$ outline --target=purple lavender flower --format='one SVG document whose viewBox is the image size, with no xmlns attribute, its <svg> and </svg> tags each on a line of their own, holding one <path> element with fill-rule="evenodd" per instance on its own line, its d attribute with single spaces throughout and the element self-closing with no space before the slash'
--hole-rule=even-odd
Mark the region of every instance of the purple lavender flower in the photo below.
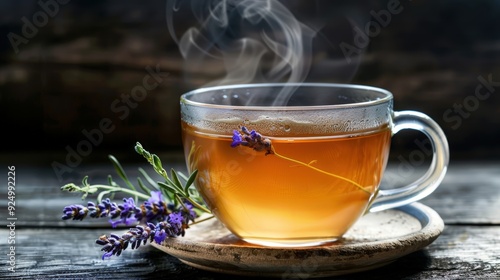
<svg viewBox="0 0 500 280">
<path fill-rule="evenodd" d="M 169 223 L 175 225 L 182 224 L 184 222 L 184 218 L 181 212 L 174 212 L 170 214 L 168 219 Z"/>
<path fill-rule="evenodd" d="M 184 205 L 187 210 L 187 211 L 182 212 L 186 214 L 185 217 L 187 221 L 194 221 L 194 220 L 197 216 L 196 211 L 195 213 L 194 208 L 192 204 L 188 202 L 185 202 Z"/>
<path fill-rule="evenodd" d="M 244 126 L 240 127 L 241 132 L 237 130 L 234 130 L 232 140 L 231 147 L 236 147 L 241 145 L 246 146 L 252 148 L 256 151 L 266 151 L 266 155 L 270 154 L 274 154 L 272 144 L 270 139 L 264 137 L 259 133 L 254 130 L 250 131 Z"/>
<path fill-rule="evenodd" d="M 64 215 L 62 217 L 63 220 L 73 219 L 74 220 L 82 220 L 86 217 L 89 210 L 88 208 L 83 206 L 84 205 L 68 205 L 70 206 L 65 206 L 63 210 Z"/>
<path fill-rule="evenodd" d="M 101 212 L 100 208 L 95 205 L 96 204 L 92 202 L 88 202 L 87 207 L 88 208 L 90 213 L 89 216 L 93 218 L 100 218 L 101 214 Z"/>
<path fill-rule="evenodd" d="M 162 229 L 158 231 L 157 230 L 154 236 L 154 240 L 157 244 L 161 244 L 167 237 L 167 234 L 164 229 Z"/>
<path fill-rule="evenodd" d="M 183 224 L 185 223 L 185 219 L 181 212 L 174 212 L 169 215 L 169 220 L 168 218 L 169 223 L 171 226 L 171 230 L 174 234 L 179 235 L 184 235 L 184 231 Z"/>
<path fill-rule="evenodd" d="M 233 148 L 243 144 L 243 139 L 241 135 L 238 130 L 233 130 L 233 135 L 232 140 L 231 147 L 234 147 Z"/>
<path fill-rule="evenodd" d="M 138 221 L 135 215 L 142 212 L 141 208 L 137 207 L 133 198 L 125 198 L 123 199 L 124 203 L 123 204 L 119 204 L 117 212 L 119 212 L 120 219 L 116 220 L 110 220 L 110 222 L 113 228 L 122 223 L 128 226 Z"/>
<path fill-rule="evenodd" d="M 88 202 L 87 206 L 79 205 L 72 205 L 64 207 L 62 219 L 67 220 L 67 219 L 82 220 L 88 215 L 95 218 L 109 217 L 113 227 L 122 223 L 129 225 L 135 222 L 141 222 L 146 225 L 137 225 L 120 236 L 115 234 L 103 235 L 96 240 L 96 243 L 102 246 L 101 251 L 103 251 L 102 259 L 109 258 L 114 255 L 118 256 L 130 245 L 132 249 L 139 248 L 140 245 L 148 242 L 155 242 L 160 244 L 166 239 L 184 235 L 190 221 L 194 221 L 197 215 L 192 204 L 185 200 L 182 205 L 175 209 L 175 204 L 171 203 L 167 204 L 163 201 L 162 193 L 159 191 L 153 191 L 150 198 L 141 205 L 137 206 L 133 198 L 124 198 L 122 204 L 116 204 L 107 198 L 97 205 L 92 202 Z"/>
<path fill-rule="evenodd" d="M 256 142 L 261 140 L 262 138 L 261 134 L 258 133 L 254 130 L 253 129 L 250 133 L 250 136 L 253 141 L 257 141 Z"/>
<path fill-rule="evenodd" d="M 112 202 L 109 198 L 105 198 L 107 199 L 102 200 L 102 202 L 97 205 L 96 204 L 92 202 L 88 202 L 88 208 L 90 212 L 90 217 L 95 218 L 101 218 L 106 217 L 115 218 L 119 216 L 121 211 L 116 203 Z"/>
<path fill-rule="evenodd" d="M 156 222 L 165 220 L 168 216 L 168 214 L 175 210 L 173 205 L 168 206 L 164 201 L 160 191 L 153 191 L 150 198 L 140 206 L 137 206 L 133 198 L 124 198 L 123 203 L 119 204 L 113 202 L 108 198 L 104 199 L 97 205 L 93 202 L 88 202 L 87 207 L 80 205 L 71 205 L 64 207 L 62 219 L 65 220 L 69 219 L 78 220 L 83 220 L 87 215 L 93 218 L 101 218 L 108 217 L 113 228 L 120 224 L 131 225 L 137 222 Z"/>
<path fill-rule="evenodd" d="M 164 220 L 168 212 L 168 207 L 164 201 L 162 196 L 161 191 L 151 191 L 151 197 L 141 206 L 140 211 L 136 211 L 135 218 L 139 221 L 151 222 Z"/>
<path fill-rule="evenodd" d="M 132 249 L 138 249 L 142 243 L 144 246 L 148 241 L 160 244 L 167 238 L 173 238 L 185 234 L 185 228 L 187 228 L 187 221 L 184 217 L 181 212 L 174 212 L 169 215 L 169 222 L 163 221 L 156 224 L 148 223 L 144 226 L 140 224 L 126 232 L 120 236 L 111 233 L 110 236 L 103 235 L 96 240 L 96 244 L 103 246 L 100 250 L 105 252 L 102 257 L 103 260 L 114 255 L 119 256 L 123 250 L 127 249 L 130 243 Z"/>
</svg>

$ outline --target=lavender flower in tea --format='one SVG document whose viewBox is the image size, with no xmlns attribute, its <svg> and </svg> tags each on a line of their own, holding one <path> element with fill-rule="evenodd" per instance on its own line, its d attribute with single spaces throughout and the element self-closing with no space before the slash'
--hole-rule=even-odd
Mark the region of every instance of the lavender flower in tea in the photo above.
<svg viewBox="0 0 500 280">
<path fill-rule="evenodd" d="M 264 137 L 259 133 L 254 130 L 249 131 L 247 127 L 243 126 L 240 126 L 240 130 L 233 130 L 232 142 L 230 146 L 233 148 L 240 146 L 243 146 L 251 148 L 256 151 L 266 151 L 265 155 L 271 154 L 300 165 L 307 167 L 324 174 L 330 176 L 338 178 L 348 182 L 352 184 L 369 195 L 371 195 L 371 192 L 367 191 L 359 184 L 351 180 L 346 178 L 317 168 L 311 165 L 315 160 L 308 164 L 282 155 L 276 152 L 270 138 Z"/>
</svg>

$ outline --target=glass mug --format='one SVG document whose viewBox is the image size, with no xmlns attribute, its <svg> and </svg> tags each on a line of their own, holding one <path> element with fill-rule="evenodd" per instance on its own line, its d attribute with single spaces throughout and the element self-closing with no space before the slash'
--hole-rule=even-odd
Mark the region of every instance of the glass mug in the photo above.
<svg viewBox="0 0 500 280">
<path fill-rule="evenodd" d="M 449 157 L 448 143 L 442 129 L 426 115 L 413 111 L 393 112 L 393 95 L 384 89 L 358 85 L 319 83 L 289 84 L 270 83 L 233 85 L 202 88 L 181 95 L 181 115 L 183 146 L 189 172 L 198 169 L 195 186 L 213 213 L 233 234 L 250 243 L 266 246 L 296 247 L 317 245 L 338 240 L 365 213 L 393 208 L 417 201 L 432 193 L 438 186 L 446 173 Z M 433 152 L 433 158 L 429 170 L 419 179 L 404 187 L 388 190 L 378 190 L 387 163 L 392 135 L 404 129 L 411 129 L 423 132 L 431 141 Z"/>
</svg>

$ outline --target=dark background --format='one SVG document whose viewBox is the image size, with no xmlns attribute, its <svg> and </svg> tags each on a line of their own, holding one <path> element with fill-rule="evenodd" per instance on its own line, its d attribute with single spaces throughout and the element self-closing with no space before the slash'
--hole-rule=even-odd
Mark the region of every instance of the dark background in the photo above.
<svg viewBox="0 0 500 280">
<path fill-rule="evenodd" d="M 122 154 L 126 158 L 141 160 L 132 151 L 137 140 L 150 150 L 158 153 L 181 150 L 178 97 L 186 91 L 200 87 L 224 75 L 208 64 L 192 73 L 185 71 L 185 62 L 167 27 L 166 1 L 43 1 L 57 4 L 57 10 L 44 21 L 39 11 L 44 11 L 37 1 L 9 1 L 0 1 L 0 119 L 2 160 L 50 163 L 54 161 L 64 163 L 70 149 L 76 150 L 79 144 L 86 139 L 82 131 L 98 129 L 102 119 L 109 119 L 114 127 L 113 131 L 104 134 L 101 141 L 82 157 L 82 162 L 108 160 L 104 155 L 109 153 Z M 372 19 L 370 13 L 387 10 L 388 1 L 365 1 L 361 4 L 351 4 L 347 1 L 282 1 L 299 20 L 307 24 L 323 23 L 311 57 L 314 70 L 310 72 L 305 81 L 358 83 L 386 88 L 395 95 L 395 110 L 415 110 L 424 112 L 438 122 L 448 136 L 452 160 L 498 160 L 500 156 L 499 138 L 500 132 L 500 83 L 490 88 L 491 94 L 483 88 L 481 101 L 475 94 L 481 78 L 500 81 L 500 2 L 492 0 L 464 1 L 399 1 L 402 12 L 392 15 L 390 20 L 370 41 L 360 57 L 347 64 L 339 43 L 355 44 L 353 26 L 366 26 Z M 125 115 L 112 110 L 110 105 L 141 83 L 147 74 L 146 67 L 161 68 L 162 82 Z M 411 139 L 420 135 L 394 136 L 392 158 L 417 148 Z M 178 35 L 196 23 L 192 13 L 186 12 L 175 19 Z M 29 39 L 23 36 L 25 21 L 41 23 Z M 11 42 L 13 34 L 24 37 L 24 41 L 16 46 Z M 462 105 L 462 113 L 453 112 Z M 330 66 L 340 62 L 342 67 Z"/>
</svg>

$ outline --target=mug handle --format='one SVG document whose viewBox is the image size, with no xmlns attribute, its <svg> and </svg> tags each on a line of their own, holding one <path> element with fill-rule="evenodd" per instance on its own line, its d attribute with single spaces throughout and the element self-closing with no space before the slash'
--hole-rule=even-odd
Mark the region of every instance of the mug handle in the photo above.
<svg viewBox="0 0 500 280">
<path fill-rule="evenodd" d="M 411 129 L 419 131 L 423 133 L 429 138 L 432 148 L 433 157 L 430 167 L 422 177 L 403 187 L 387 190 L 378 190 L 371 202 L 367 212 L 376 212 L 405 205 L 422 199 L 432 193 L 439 185 L 442 181 L 446 173 L 449 161 L 449 149 L 447 140 L 445 134 L 436 122 L 426 115 L 422 113 L 414 111 L 401 111 L 394 112 L 392 132 L 393 135 L 404 129 Z"/>
</svg>

